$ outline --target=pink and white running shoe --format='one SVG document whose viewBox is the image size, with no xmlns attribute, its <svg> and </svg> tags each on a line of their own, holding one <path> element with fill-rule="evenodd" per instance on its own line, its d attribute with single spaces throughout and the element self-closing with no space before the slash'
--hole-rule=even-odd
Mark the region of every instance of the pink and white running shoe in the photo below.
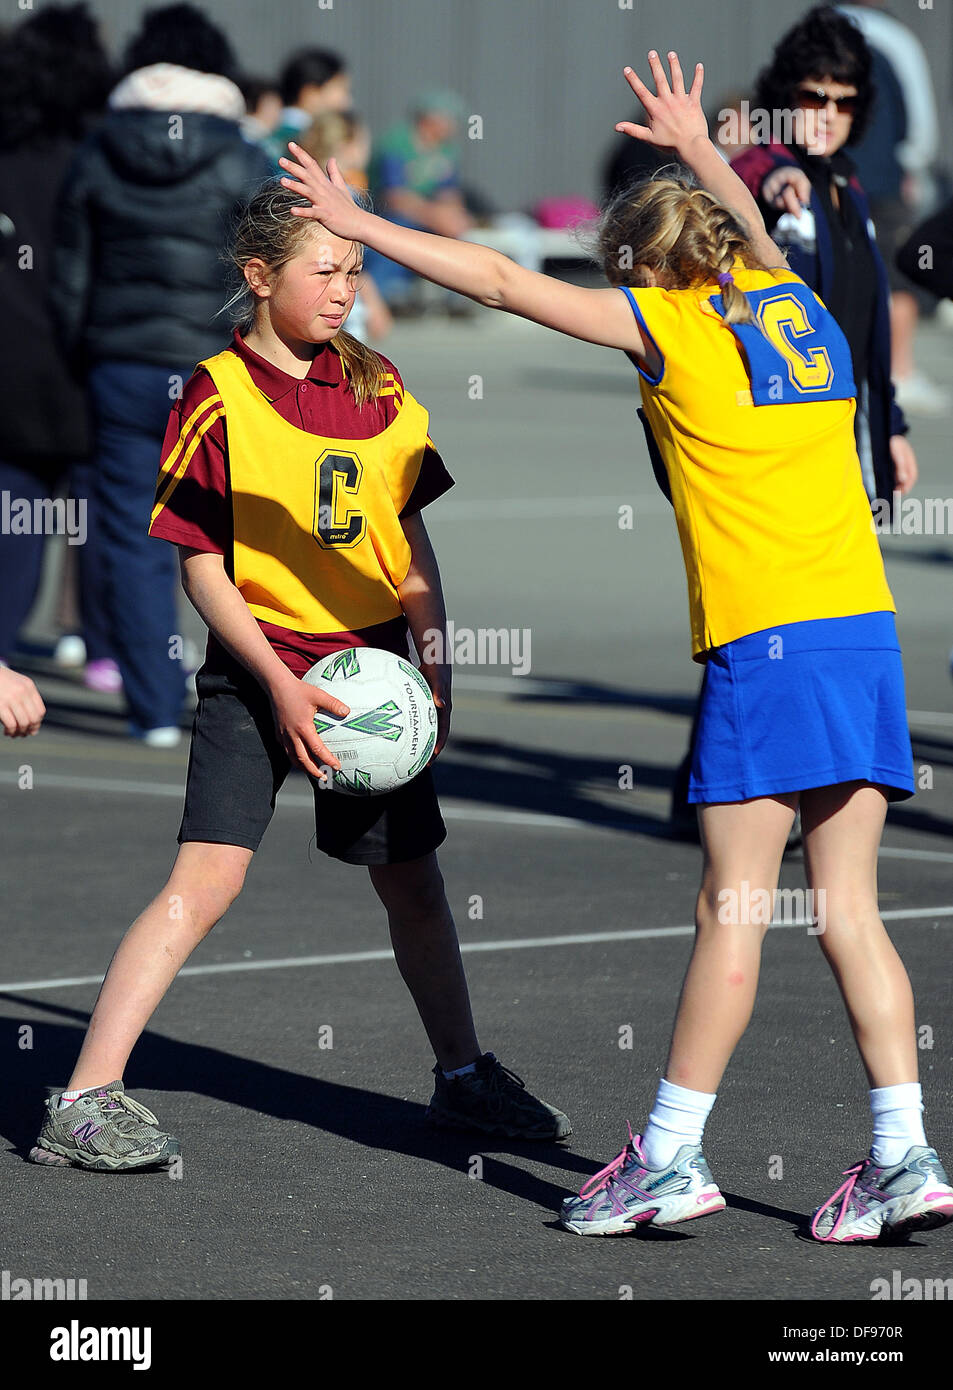
<svg viewBox="0 0 953 1390">
<path fill-rule="evenodd" d="M 810 1233 L 816 1240 L 828 1242 L 874 1241 L 881 1235 L 902 1236 L 914 1231 L 930 1230 L 953 1220 L 953 1190 L 935 1149 L 918 1145 L 910 1148 L 901 1163 L 890 1167 L 880 1166 L 869 1156 L 844 1172 L 845 1182 L 813 1214 Z"/>
<path fill-rule="evenodd" d="M 727 1203 L 714 1182 L 700 1146 L 682 1145 L 671 1163 L 658 1170 L 648 1169 L 641 1148 L 641 1136 L 633 1136 L 629 1126 L 629 1140 L 620 1154 L 609 1164 L 585 1183 L 577 1196 L 566 1198 L 561 1207 L 560 1222 L 568 1230 L 579 1235 L 609 1235 L 626 1233 L 641 1224 L 668 1226 L 723 1210 Z"/>
</svg>

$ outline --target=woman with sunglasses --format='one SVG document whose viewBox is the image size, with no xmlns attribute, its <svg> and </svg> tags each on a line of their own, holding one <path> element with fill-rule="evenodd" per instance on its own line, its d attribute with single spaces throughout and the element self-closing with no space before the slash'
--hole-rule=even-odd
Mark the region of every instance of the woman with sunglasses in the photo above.
<svg viewBox="0 0 953 1390">
<path fill-rule="evenodd" d="M 871 501 L 881 500 L 876 512 L 883 518 L 895 492 L 907 493 L 918 478 L 915 456 L 906 438 L 907 424 L 895 399 L 890 374 L 890 325 L 887 275 L 874 236 L 866 197 L 844 147 L 860 142 L 876 96 L 871 77 L 871 54 L 864 38 L 853 22 L 827 5 L 818 5 L 778 41 L 771 62 L 758 78 L 754 107 L 771 113 L 770 141 L 752 146 L 731 163 L 758 202 L 771 236 L 784 251 L 793 270 L 813 288 L 836 319 L 849 343 L 858 395 L 855 430 L 865 486 Z"/>
</svg>

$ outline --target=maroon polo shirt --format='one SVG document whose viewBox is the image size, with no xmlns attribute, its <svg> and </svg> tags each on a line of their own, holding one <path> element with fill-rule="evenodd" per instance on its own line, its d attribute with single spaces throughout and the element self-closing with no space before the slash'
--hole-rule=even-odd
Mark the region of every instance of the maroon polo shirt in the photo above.
<svg viewBox="0 0 953 1390">
<path fill-rule="evenodd" d="M 192 549 L 223 555 L 230 574 L 232 550 L 232 511 L 229 487 L 227 423 L 224 416 L 213 417 L 211 403 L 218 393 L 209 373 L 201 366 L 194 371 L 171 410 L 162 449 L 160 471 L 175 449 L 179 459 L 188 454 L 188 464 L 150 527 L 150 535 Z M 346 385 L 341 358 L 327 345 L 319 346 L 303 380 L 289 374 L 248 348 L 236 329 L 228 349 L 240 356 L 257 388 L 284 420 L 297 428 L 327 437 L 357 439 L 373 437 L 392 423 L 400 409 L 404 387 L 397 369 L 384 357 L 385 382 L 383 394 L 360 410 Z M 407 623 L 402 615 L 388 622 L 351 632 L 304 634 L 263 622 L 258 623 L 278 655 L 299 677 L 323 656 L 347 646 L 375 646 L 407 655 Z M 400 517 L 412 516 L 447 491 L 454 484 L 429 436 L 418 479 Z M 228 657 L 211 633 L 205 661 L 217 670 Z M 161 475 L 156 500 L 162 496 L 167 482 Z"/>
</svg>

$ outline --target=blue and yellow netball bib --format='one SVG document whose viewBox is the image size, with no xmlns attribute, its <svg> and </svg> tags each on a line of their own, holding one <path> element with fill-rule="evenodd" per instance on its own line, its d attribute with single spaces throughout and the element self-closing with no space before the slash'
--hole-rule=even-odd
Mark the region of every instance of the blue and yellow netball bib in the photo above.
<svg viewBox="0 0 953 1390">
<path fill-rule="evenodd" d="M 857 396 L 849 348 L 841 327 L 823 304 L 803 282 L 790 281 L 780 286 L 744 291 L 758 324 L 736 323 L 728 325 L 742 347 L 749 366 L 752 399 L 755 406 L 785 404 L 808 401 L 848 399 Z M 721 293 L 709 297 L 709 302 L 723 318 L 724 305 Z"/>
<path fill-rule="evenodd" d="M 694 656 L 775 625 L 894 610 L 864 488 L 854 435 L 856 395 L 847 341 L 826 308 L 797 275 L 784 268 L 749 270 L 738 258 L 731 270 L 759 323 L 725 325 L 718 283 L 678 290 L 650 287 L 624 290 L 644 336 L 659 352 L 660 368 L 654 376 L 640 368 L 642 406 L 656 477 L 673 504 L 686 567 Z"/>
</svg>

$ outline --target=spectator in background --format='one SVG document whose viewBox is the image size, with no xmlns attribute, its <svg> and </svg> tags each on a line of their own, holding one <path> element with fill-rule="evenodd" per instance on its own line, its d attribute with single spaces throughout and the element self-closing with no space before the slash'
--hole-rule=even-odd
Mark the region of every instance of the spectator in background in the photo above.
<svg viewBox="0 0 953 1390">
<path fill-rule="evenodd" d="M 85 395 L 62 353 L 47 300 L 55 210 L 64 174 L 95 116 L 101 111 L 111 84 L 109 61 L 85 4 L 46 7 L 5 35 L 0 50 L 0 283 L 4 306 L 4 330 L 0 344 L 0 370 L 7 407 L 0 416 L 0 492 L 31 502 L 51 497 L 67 475 L 75 502 L 88 504 L 88 472 L 81 469 L 90 445 Z M 8 661 L 38 591 L 45 536 L 33 533 L 0 535 L 0 660 Z M 112 655 L 102 618 L 101 576 L 95 561 L 96 527 L 87 504 L 81 567 L 82 601 L 87 622 L 86 651 L 93 668 Z"/>
<path fill-rule="evenodd" d="M 282 104 L 278 83 L 262 78 L 245 75 L 238 81 L 246 104 L 246 114 L 241 123 L 246 138 L 255 143 L 264 145 L 277 129 L 281 118 Z"/>
<path fill-rule="evenodd" d="M 181 641 L 177 642 L 177 576 L 173 551 L 147 538 L 161 447 L 172 401 L 198 360 L 221 349 L 230 335 L 218 315 L 226 293 L 226 270 L 220 256 L 232 213 L 271 172 L 268 156 L 241 135 L 245 102 L 234 80 L 235 61 L 226 36 L 191 4 L 175 4 L 148 12 L 126 51 L 125 76 L 111 93 L 107 118 L 79 150 L 67 176 L 59 209 L 51 293 L 62 340 L 75 368 L 86 372 L 92 412 L 95 497 L 104 544 L 106 612 L 132 719 L 132 731 L 154 747 L 173 746 L 180 738 L 178 723 L 184 690 Z M 162 485 L 175 485 L 175 472 Z"/>
<path fill-rule="evenodd" d="M 335 158 L 345 180 L 356 193 L 366 195 L 368 188 L 368 168 L 371 150 L 370 134 L 366 125 L 352 112 L 326 111 L 316 117 L 296 139 L 298 144 L 326 170 L 328 159 Z M 360 286 L 348 318 L 348 331 L 360 340 L 384 337 L 393 328 L 392 316 L 371 275 L 366 273 L 361 276 Z"/>
<path fill-rule="evenodd" d="M 774 141 L 752 147 L 733 161 L 733 167 L 756 198 L 772 238 L 783 248 L 793 269 L 814 289 L 834 316 L 848 340 L 858 394 L 854 428 L 868 496 L 890 500 L 895 489 L 906 492 L 916 480 L 916 462 L 906 436 L 908 426 L 894 396 L 890 372 L 890 322 L 886 270 L 871 232 L 867 200 L 844 147 L 862 138 L 873 101 L 870 51 L 856 26 L 832 7 L 818 4 L 778 41 L 770 64 L 759 77 L 755 106 L 773 113 L 793 113 L 791 144 Z"/>
<path fill-rule="evenodd" d="M 317 160 L 325 170 L 329 158 L 334 157 L 346 181 L 353 190 L 366 194 L 369 187 L 368 169 L 371 155 L 371 138 L 367 125 L 353 112 L 329 112 L 318 115 L 296 139 L 297 143 Z"/>
<path fill-rule="evenodd" d="M 274 161 L 274 170 L 279 176 L 284 172 L 277 163 L 278 157 L 286 156 L 288 139 L 296 140 L 317 116 L 325 112 L 348 112 L 352 106 L 351 79 L 344 59 L 336 53 L 322 49 L 308 49 L 296 52 L 285 65 L 280 76 L 279 87 L 282 108 L 277 125 L 268 141 L 267 148 Z"/>
<path fill-rule="evenodd" d="M 718 150 L 729 163 L 751 145 L 752 139 L 750 94 L 742 91 L 732 91 L 724 95 L 709 117 L 709 127 L 714 133 L 713 137 Z"/>
<path fill-rule="evenodd" d="M 909 235 L 917 219 L 931 206 L 933 195 L 932 167 L 938 152 L 939 132 L 936 102 L 929 66 L 922 45 L 907 25 L 883 11 L 882 0 L 865 0 L 837 7 L 859 27 L 871 51 L 877 94 L 872 120 L 863 139 L 852 148 L 852 157 L 869 201 L 877 238 L 886 266 L 891 294 L 892 374 L 898 400 L 905 411 L 930 415 L 942 414 L 950 407 L 950 396 L 915 366 L 914 345 L 919 316 L 933 308 L 936 301 L 926 292 L 918 288 L 897 268 L 896 257 L 900 245 Z"/>
<path fill-rule="evenodd" d="M 474 225 L 461 191 L 458 131 L 464 114 L 462 100 L 451 92 L 427 91 L 417 98 L 408 120 L 389 129 L 374 145 L 371 168 L 371 193 L 382 214 L 403 225 L 458 239 Z M 391 308 L 407 306 L 416 278 L 402 266 L 368 250 L 364 262 Z"/>
</svg>

